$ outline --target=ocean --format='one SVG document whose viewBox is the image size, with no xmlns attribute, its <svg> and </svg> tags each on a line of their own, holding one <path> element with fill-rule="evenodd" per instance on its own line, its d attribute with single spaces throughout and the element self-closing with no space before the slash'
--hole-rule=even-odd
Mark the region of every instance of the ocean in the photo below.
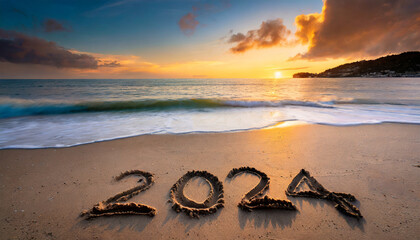
<svg viewBox="0 0 420 240">
<path fill-rule="evenodd" d="M 284 122 L 292 122 L 341 126 L 367 124 L 377 124 L 387 122 L 420 124 L 420 78 L 340 78 L 312 79 L 129 79 L 96 79 L 82 80 L 68 79 L 46 80 L 35 79 L 17 80 L 0 80 L 0 148 L 29 148 L 64 147 L 100 141 L 147 134 L 171 134 L 242 131 L 272 127 Z"/>
</svg>

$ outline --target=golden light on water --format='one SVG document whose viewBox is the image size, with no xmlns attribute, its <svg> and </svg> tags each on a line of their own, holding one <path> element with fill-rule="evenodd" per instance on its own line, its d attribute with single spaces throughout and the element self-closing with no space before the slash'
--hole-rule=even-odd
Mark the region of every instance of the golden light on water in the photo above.
<svg viewBox="0 0 420 240">
<path fill-rule="evenodd" d="M 277 79 L 282 78 L 282 72 L 278 71 L 277 70 L 274 74 L 274 77 Z"/>
</svg>

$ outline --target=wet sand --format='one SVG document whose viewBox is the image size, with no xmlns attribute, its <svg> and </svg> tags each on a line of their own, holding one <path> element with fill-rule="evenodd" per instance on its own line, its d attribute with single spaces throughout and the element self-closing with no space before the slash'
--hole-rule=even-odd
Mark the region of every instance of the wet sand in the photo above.
<svg viewBox="0 0 420 240">
<path fill-rule="evenodd" d="M 420 234 L 420 139 L 420 126 L 405 124 L 383 124 L 345 127 L 307 125 L 234 133 L 170 135 L 149 135 L 90 144 L 67 148 L 27 150 L 0 150 L 0 239 L 228 239 L 416 239 Z M 223 184 L 224 206 L 213 213 L 194 218 L 172 209 L 173 203 L 169 201 L 171 188 L 183 175 L 192 170 L 206 171 L 217 177 Z M 153 184 L 146 190 L 137 193 L 127 201 L 147 205 L 157 210 L 155 217 L 144 215 L 99 217 L 89 220 L 79 216 L 81 212 L 90 209 L 96 204 L 142 184 L 138 177 L 128 176 L 118 181 L 113 178 L 128 170 L 142 170 L 153 174 Z M 303 167 L 328 191 L 351 194 L 357 198 L 354 204 L 364 216 L 360 219 L 348 216 L 337 210 L 331 200 L 288 196 L 284 192 Z M 242 210 L 238 206 L 244 196 L 260 182 L 258 176 L 248 173 L 243 173 L 232 178 L 226 177 L 232 169 L 245 166 L 253 167 L 270 177 L 270 186 L 264 194 L 271 198 L 290 201 L 297 207 L 296 211 L 280 209 L 257 209 L 250 212 Z M 192 199 L 197 202 L 204 202 L 213 188 L 203 178 L 193 178 L 182 188 L 186 199 Z M 296 189 L 302 191 L 309 189 Z"/>
</svg>

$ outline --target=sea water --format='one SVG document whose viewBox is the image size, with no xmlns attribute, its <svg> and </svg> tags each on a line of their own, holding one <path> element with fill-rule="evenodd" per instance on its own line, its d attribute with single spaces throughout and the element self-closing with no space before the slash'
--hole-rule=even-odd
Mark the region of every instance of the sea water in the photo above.
<svg viewBox="0 0 420 240">
<path fill-rule="evenodd" d="M 312 79 L 129 79 L 98 79 L 80 80 L 68 79 L 46 80 L 35 79 L 27 80 L 0 80 L 0 148 L 33 148 L 70 146 L 99 141 L 146 134 L 175 134 L 201 132 L 220 132 L 241 131 L 271 127 L 285 121 L 296 121 L 312 124 L 323 124 L 340 126 L 366 124 L 377 124 L 387 122 L 420 124 L 420 78 L 340 78 Z"/>
</svg>

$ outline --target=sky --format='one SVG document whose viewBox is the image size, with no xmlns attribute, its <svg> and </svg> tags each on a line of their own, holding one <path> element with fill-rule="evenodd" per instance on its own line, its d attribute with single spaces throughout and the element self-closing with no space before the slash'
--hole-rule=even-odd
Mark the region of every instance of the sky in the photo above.
<svg viewBox="0 0 420 240">
<path fill-rule="evenodd" d="M 87 1 L 71 0 L 48 1 L 40 0 L 0 0 L 0 78 L 113 78 L 117 79 L 130 78 L 275 78 L 290 77 L 297 72 L 320 72 L 343 63 L 366 59 L 372 59 L 389 54 L 420 50 L 420 2 L 416 0 L 283 0 L 143 0 L 91 0 Z"/>
</svg>

